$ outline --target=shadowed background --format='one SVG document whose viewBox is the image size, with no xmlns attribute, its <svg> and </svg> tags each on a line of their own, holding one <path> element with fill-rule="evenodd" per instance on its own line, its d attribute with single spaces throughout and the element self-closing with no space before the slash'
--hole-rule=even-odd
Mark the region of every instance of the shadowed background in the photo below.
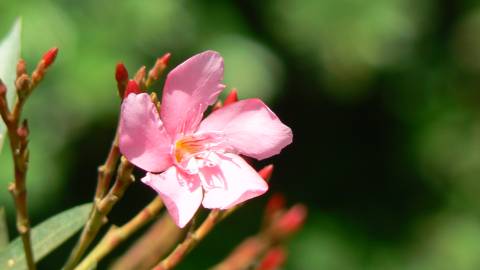
<svg viewBox="0 0 480 270">
<path fill-rule="evenodd" d="M 304 229 L 289 242 L 289 259 L 284 269 L 409 269 L 480 269 L 480 94 L 480 1 L 350 0 L 186 1 L 169 0 L 159 1 L 0 1 L 0 36 L 4 35 L 18 15 L 22 15 L 24 28 L 22 53 L 31 70 L 39 57 L 52 46 L 59 46 L 60 53 L 47 78 L 29 101 L 25 113 L 31 128 L 31 159 L 28 183 L 31 216 L 34 224 L 61 210 L 91 200 L 96 180 L 96 167 L 104 160 L 114 133 L 119 106 L 114 75 L 115 64 L 122 60 L 132 73 L 143 64 L 151 66 L 157 57 L 166 52 L 172 52 L 171 68 L 199 51 L 210 49 L 219 51 L 225 59 L 225 84 L 238 88 L 240 98 L 262 97 L 294 132 L 294 143 L 285 149 L 282 154 L 267 161 L 275 163 L 276 169 L 271 182 L 271 192 L 283 192 L 290 202 L 305 202 L 309 208 L 309 218 Z M 178 269 L 204 269 L 218 262 L 243 238 L 257 231 L 266 197 L 254 200 L 218 227 Z M 155 195 L 153 191 L 137 181 L 113 212 L 110 220 L 119 224 L 127 220 Z M 6 149 L 0 155 L 0 203 L 8 207 L 11 231 L 15 227 L 11 199 L 6 187 L 12 176 L 10 153 Z M 59 268 L 69 248 L 63 248 L 39 264 L 44 269 Z M 118 252 L 106 258 L 104 266 L 126 249 L 124 244 Z M 161 90 L 161 82 L 154 87 Z"/>
</svg>

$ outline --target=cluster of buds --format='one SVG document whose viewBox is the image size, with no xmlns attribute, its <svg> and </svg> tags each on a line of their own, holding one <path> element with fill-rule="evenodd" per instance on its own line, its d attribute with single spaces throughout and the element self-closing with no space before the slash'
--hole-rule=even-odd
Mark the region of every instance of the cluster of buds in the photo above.
<svg viewBox="0 0 480 270">
<path fill-rule="evenodd" d="M 154 65 L 150 70 L 147 75 L 145 66 L 142 66 L 136 73 L 133 79 L 129 79 L 129 74 L 127 69 L 123 63 L 118 63 L 116 67 L 115 74 L 115 78 L 117 82 L 117 86 L 119 95 L 122 99 L 126 97 L 131 93 L 135 93 L 138 94 L 144 91 L 152 85 L 154 81 L 158 80 L 160 76 L 166 69 L 171 55 L 170 53 L 167 53 L 157 59 Z"/>
<path fill-rule="evenodd" d="M 301 229 L 307 217 L 307 208 L 302 204 L 296 204 L 289 208 L 286 207 L 286 201 L 283 195 L 279 194 L 274 194 L 267 203 L 264 216 L 265 216 L 264 223 L 261 231 L 256 235 L 248 238 L 238 245 L 224 261 L 213 268 L 216 270 L 238 270 L 243 269 L 272 270 L 280 268 L 286 260 L 287 254 L 284 242 Z"/>
<path fill-rule="evenodd" d="M 58 48 L 53 48 L 46 52 L 38 63 L 35 69 L 29 77 L 27 71 L 26 62 L 21 58 L 17 64 L 16 73 L 15 87 L 19 99 L 22 103 L 28 97 L 35 88 L 43 79 L 49 67 L 52 65 L 56 58 L 58 52 Z M 6 88 L 0 80 L 0 109 L 3 111 L 8 111 L 8 106 L 6 98 Z"/>
<path fill-rule="evenodd" d="M 54 61 L 58 52 L 58 48 L 53 48 L 46 52 L 43 56 L 30 76 L 27 71 L 26 62 L 22 59 L 18 61 L 16 68 L 16 79 L 14 84 L 16 89 L 17 98 L 11 108 L 8 103 L 6 86 L 0 80 L 0 115 L 7 128 L 14 167 L 15 180 L 9 186 L 9 190 L 13 197 L 16 209 L 17 229 L 21 237 L 23 242 L 26 261 L 29 269 L 35 269 L 32 247 L 30 237 L 30 223 L 27 210 L 26 191 L 26 176 L 29 159 L 28 142 L 29 129 L 27 119 L 22 120 L 21 114 L 25 103 L 27 99 L 36 87 L 43 79 L 48 69 Z"/>
<path fill-rule="evenodd" d="M 58 52 L 58 48 L 53 48 L 46 52 L 37 65 L 36 69 L 33 71 L 31 77 L 27 72 L 26 62 L 22 59 L 19 60 L 16 67 L 16 79 L 14 84 L 18 98 L 12 108 L 9 107 L 8 100 L 6 96 L 7 88 L 0 79 L 0 114 L 8 129 L 15 132 L 10 134 L 10 137 L 15 135 L 18 136 L 18 143 L 15 147 L 17 153 L 22 152 L 26 152 L 26 147 L 27 137 L 29 133 L 28 124 L 25 118 L 22 122 L 20 114 L 26 99 L 43 79 L 47 70 L 53 64 Z"/>
<path fill-rule="evenodd" d="M 58 52 L 58 48 L 53 48 L 46 52 L 42 58 L 42 60 L 38 63 L 36 68 L 32 74 L 32 80 L 31 78 L 32 87 L 36 86 L 39 82 L 43 80 L 45 73 L 47 70 L 49 68 L 56 58 Z M 17 67 L 17 73 L 19 70 L 17 65 Z"/>
</svg>

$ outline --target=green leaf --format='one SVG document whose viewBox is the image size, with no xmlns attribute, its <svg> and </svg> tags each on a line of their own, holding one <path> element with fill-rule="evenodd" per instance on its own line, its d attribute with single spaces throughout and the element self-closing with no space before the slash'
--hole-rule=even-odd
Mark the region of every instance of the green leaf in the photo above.
<svg viewBox="0 0 480 270">
<path fill-rule="evenodd" d="M 68 239 L 80 229 L 85 224 L 92 206 L 92 202 L 74 207 L 50 218 L 36 226 L 32 230 L 32 242 L 34 255 L 36 263 Z M 23 245 L 21 239 L 18 237 L 12 241 L 4 251 L 0 252 L 0 269 L 14 269 L 16 270 L 27 269 L 27 267 L 23 251 Z"/>
<path fill-rule="evenodd" d="M 4 83 L 7 87 L 7 100 L 11 105 L 15 96 L 14 85 L 14 81 L 16 77 L 16 65 L 20 58 L 21 42 L 21 20 L 20 18 L 15 21 L 13 26 L 10 31 L 2 41 L 0 41 L 0 78 Z M 0 121 L 0 152 L 1 152 L 5 137 L 6 128 L 3 122 L 4 121 Z"/>
<path fill-rule="evenodd" d="M 4 248 L 8 245 L 9 241 L 8 229 L 6 215 L 4 206 L 0 207 L 0 251 L 4 250 Z"/>
</svg>

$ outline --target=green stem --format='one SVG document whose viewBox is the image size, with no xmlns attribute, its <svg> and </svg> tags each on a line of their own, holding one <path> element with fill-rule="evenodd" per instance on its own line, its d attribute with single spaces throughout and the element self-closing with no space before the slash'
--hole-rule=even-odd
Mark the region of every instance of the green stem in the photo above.
<svg viewBox="0 0 480 270">
<path fill-rule="evenodd" d="M 102 239 L 99 243 L 79 265 L 74 270 L 87 270 L 97 263 L 114 249 L 121 243 L 128 238 L 139 229 L 154 218 L 162 208 L 163 204 L 160 198 L 158 196 L 132 219 L 121 227 L 112 226 L 105 236 Z"/>
<path fill-rule="evenodd" d="M 126 190 L 133 181 L 132 171 L 133 169 L 133 165 L 127 161 L 123 156 L 117 171 L 117 176 L 114 184 L 107 194 L 103 199 L 95 201 L 95 205 L 76 245 L 72 251 L 64 267 L 65 270 L 73 269 L 78 263 L 98 233 L 100 229 L 106 221 L 106 217 L 110 212 L 113 207 L 123 196 Z"/>
</svg>

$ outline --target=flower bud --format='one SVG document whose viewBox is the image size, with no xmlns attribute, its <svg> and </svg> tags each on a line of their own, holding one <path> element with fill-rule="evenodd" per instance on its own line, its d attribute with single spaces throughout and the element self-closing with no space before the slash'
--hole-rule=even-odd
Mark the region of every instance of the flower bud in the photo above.
<svg viewBox="0 0 480 270">
<path fill-rule="evenodd" d="M 3 97 L 7 96 L 6 95 L 7 88 L 6 87 L 0 79 L 0 98 Z"/>
<path fill-rule="evenodd" d="M 164 54 L 160 59 L 159 57 L 159 62 L 165 66 L 167 66 L 171 56 L 171 53 L 168 53 Z"/>
<path fill-rule="evenodd" d="M 24 74 L 28 73 L 27 72 L 26 67 L 26 62 L 22 59 L 20 59 L 17 64 L 16 70 L 16 74 L 17 78 L 18 78 Z"/>
<path fill-rule="evenodd" d="M 126 68 L 123 63 L 119 62 L 116 66 L 115 73 L 115 78 L 117 82 L 117 87 L 119 96 L 123 98 L 125 95 L 125 90 L 128 82 L 129 76 L 128 72 Z"/>
<path fill-rule="evenodd" d="M 274 169 L 274 165 L 272 164 L 266 166 L 259 171 L 258 172 L 261 177 L 265 180 L 268 181 L 270 178 L 272 174 Z"/>
<path fill-rule="evenodd" d="M 25 119 L 22 123 L 20 127 L 17 128 L 17 135 L 22 138 L 26 138 L 27 137 L 29 133 L 29 129 L 27 120 Z"/>
<path fill-rule="evenodd" d="M 281 216 L 276 225 L 277 231 L 280 236 L 287 236 L 292 234 L 299 230 L 303 225 L 305 221 L 307 214 L 307 207 L 301 204 L 297 204 L 292 207 L 284 214 Z"/>
<path fill-rule="evenodd" d="M 58 48 L 56 46 L 48 51 L 43 55 L 42 59 L 44 62 L 45 68 L 48 68 L 55 60 L 58 52 Z"/>
<path fill-rule="evenodd" d="M 230 104 L 234 103 L 238 101 L 238 96 L 237 89 L 235 88 L 233 88 L 225 99 L 224 102 L 224 106 L 226 106 Z"/>
<path fill-rule="evenodd" d="M 283 265 L 286 260 L 286 253 L 285 249 L 279 246 L 280 247 L 275 247 L 270 249 L 264 257 L 260 263 L 257 269 L 260 270 L 274 270 L 278 269 Z"/>
<path fill-rule="evenodd" d="M 284 209 L 286 202 L 284 195 L 283 195 L 279 193 L 275 193 L 269 199 L 265 208 L 265 212 L 266 216 L 271 217 L 272 217 L 277 213 Z"/>
<path fill-rule="evenodd" d="M 171 55 L 170 53 L 166 53 L 161 57 L 157 59 L 152 69 L 149 71 L 148 76 L 148 80 L 151 82 L 153 82 L 153 80 L 158 80 L 160 74 L 165 70 L 167 66 Z"/>
<path fill-rule="evenodd" d="M 135 80 L 129 80 L 126 87 L 124 95 L 124 98 L 128 97 L 128 95 L 132 93 L 137 94 L 142 93 L 138 84 Z"/>
<path fill-rule="evenodd" d="M 3 83 L 1 79 L 0 80 L 0 115 L 2 115 L 2 117 L 0 119 L 7 115 L 8 113 L 8 106 L 6 96 L 7 89 L 5 85 Z M 4 120 L 5 122 L 5 119 Z"/>
<path fill-rule="evenodd" d="M 45 73 L 50 65 L 53 63 L 56 57 L 58 52 L 58 48 L 55 47 L 46 52 L 43 56 L 41 60 L 37 65 L 36 69 L 33 71 L 31 81 L 32 79 L 31 87 L 29 88 L 33 89 L 43 80 Z"/>
<path fill-rule="evenodd" d="M 144 80 L 146 73 L 146 67 L 144 66 L 142 66 L 137 72 L 134 77 L 134 79 L 137 83 L 139 86 L 143 81 Z"/>
<path fill-rule="evenodd" d="M 122 64 L 121 62 L 116 65 L 115 77 L 118 84 L 119 83 L 127 82 L 129 78 L 129 75 L 127 70 L 123 63 Z"/>
<path fill-rule="evenodd" d="M 28 75 L 27 74 L 23 74 L 15 80 L 15 85 L 19 97 L 23 97 L 28 95 L 30 90 L 30 79 Z"/>
</svg>

